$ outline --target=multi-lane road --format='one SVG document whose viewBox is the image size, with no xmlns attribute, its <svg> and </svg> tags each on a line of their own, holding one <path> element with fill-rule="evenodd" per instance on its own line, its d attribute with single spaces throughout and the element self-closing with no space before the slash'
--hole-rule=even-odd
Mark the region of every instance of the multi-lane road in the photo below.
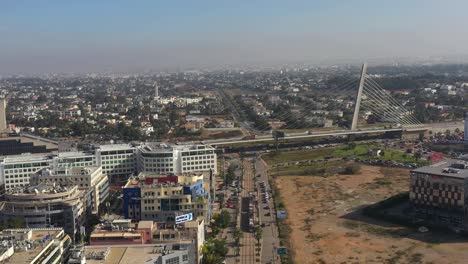
<svg viewBox="0 0 468 264">
<path fill-rule="evenodd" d="M 256 263 L 256 255 L 255 246 L 256 242 L 254 234 L 255 233 L 249 232 L 248 224 L 247 222 L 247 227 L 245 221 L 249 219 L 249 193 L 254 193 L 253 165 L 251 159 L 244 159 L 242 163 L 243 176 L 242 179 L 242 184 L 241 201 L 247 201 L 247 203 L 242 203 L 240 208 L 241 212 L 241 229 L 243 233 L 243 237 L 240 241 L 240 254 L 239 258 L 241 263 L 249 264 L 252 263 Z"/>
</svg>

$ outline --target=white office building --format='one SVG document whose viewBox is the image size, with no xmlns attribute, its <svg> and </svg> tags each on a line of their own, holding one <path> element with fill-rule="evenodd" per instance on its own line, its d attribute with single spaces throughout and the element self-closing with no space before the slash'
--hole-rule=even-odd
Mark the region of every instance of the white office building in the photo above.
<svg viewBox="0 0 468 264">
<path fill-rule="evenodd" d="M 138 148 L 137 157 L 137 167 L 139 172 L 148 172 L 164 174 L 179 174 L 191 172 L 212 171 L 216 174 L 217 172 L 217 168 L 216 164 L 217 160 L 214 148 L 204 145 L 171 145 L 156 143 L 147 143 Z"/>
<path fill-rule="evenodd" d="M 201 144 L 193 145 L 181 145 L 157 143 L 145 143 L 139 146 L 127 144 L 122 144 L 104 145 L 98 146 L 95 150 L 86 152 L 62 152 L 56 155 L 48 153 L 40 154 L 28 154 L 9 156 L 0 159 L 0 185 L 4 185 L 2 189 L 9 190 L 15 187 L 28 186 L 30 177 L 39 170 L 45 168 L 61 168 L 84 167 L 101 166 L 103 175 L 108 175 L 110 180 L 118 178 L 126 181 L 129 176 L 134 175 L 140 172 L 147 172 L 163 174 L 178 174 L 194 172 L 201 172 L 212 171 L 215 175 L 217 172 L 217 156 L 213 147 Z"/>
<path fill-rule="evenodd" d="M 96 149 L 96 157 L 98 164 L 96 165 L 102 166 L 103 175 L 104 174 L 115 177 L 127 177 L 132 174 L 136 173 L 137 166 L 136 155 L 137 148 L 129 144 L 114 144 L 112 145 L 102 145 Z"/>
<path fill-rule="evenodd" d="M 4 157 L 0 163 L 0 181 L 1 185 L 4 185 L 4 189 L 9 190 L 19 187 L 29 185 L 30 177 L 39 170 L 48 167 L 52 165 L 53 161 L 53 157 L 49 154 L 31 154 L 29 155 L 20 155 L 10 156 Z"/>
</svg>

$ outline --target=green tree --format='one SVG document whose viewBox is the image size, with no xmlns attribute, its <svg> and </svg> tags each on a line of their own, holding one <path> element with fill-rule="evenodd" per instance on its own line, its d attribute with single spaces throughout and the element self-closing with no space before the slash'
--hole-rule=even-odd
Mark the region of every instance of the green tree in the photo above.
<svg viewBox="0 0 468 264">
<path fill-rule="evenodd" d="M 214 239 L 208 239 L 202 247 L 202 251 L 203 255 L 202 262 L 204 264 L 220 264 L 225 258 L 228 252 L 228 247 L 227 249 L 226 241 L 222 240 Z"/>
<path fill-rule="evenodd" d="M 215 225 L 220 228 L 227 228 L 229 225 L 231 221 L 231 217 L 230 213 L 226 210 L 222 210 L 221 213 L 212 218 L 216 219 L 215 220 Z"/>
<path fill-rule="evenodd" d="M 257 243 L 260 243 L 260 239 L 261 240 L 263 235 L 263 231 L 261 227 L 259 226 L 258 225 L 255 229 L 255 238 L 257 241 Z"/>
</svg>

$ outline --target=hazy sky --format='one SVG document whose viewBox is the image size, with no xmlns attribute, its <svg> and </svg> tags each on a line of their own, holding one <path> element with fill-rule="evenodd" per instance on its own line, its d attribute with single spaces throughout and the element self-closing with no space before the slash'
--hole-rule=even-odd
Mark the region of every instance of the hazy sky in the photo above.
<svg viewBox="0 0 468 264">
<path fill-rule="evenodd" d="M 196 67 L 235 64 L 279 63 L 305 61 L 312 63 L 325 60 L 364 60 L 377 57 L 395 57 L 468 54 L 468 0 L 310 0 L 306 1 L 284 0 L 172 0 L 163 1 L 73 0 L 48 1 L 44 0 L 0 0 L 0 73 L 69 72 L 116 71 Z"/>
</svg>

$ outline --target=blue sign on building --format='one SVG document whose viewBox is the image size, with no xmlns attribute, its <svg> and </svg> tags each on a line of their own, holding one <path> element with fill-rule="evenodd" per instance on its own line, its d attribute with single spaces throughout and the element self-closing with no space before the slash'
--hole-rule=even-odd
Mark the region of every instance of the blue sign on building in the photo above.
<svg viewBox="0 0 468 264">
<path fill-rule="evenodd" d="M 186 214 L 178 216 L 175 217 L 175 223 L 178 224 L 191 221 L 193 220 L 193 214 L 191 213 L 187 214 Z"/>
</svg>

